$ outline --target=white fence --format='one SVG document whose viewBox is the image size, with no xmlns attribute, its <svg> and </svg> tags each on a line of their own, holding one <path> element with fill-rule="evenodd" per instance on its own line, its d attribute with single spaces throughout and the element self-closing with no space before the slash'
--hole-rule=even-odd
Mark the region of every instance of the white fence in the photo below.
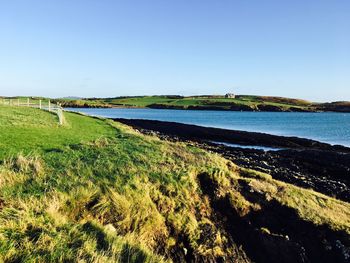
<svg viewBox="0 0 350 263">
<path fill-rule="evenodd" d="M 13 99 L 7 98 L 3 98 L 1 99 L 0 100 L 0 104 L 12 106 L 23 107 L 30 107 L 37 108 L 51 112 L 55 113 L 58 117 L 60 125 L 64 124 L 64 120 L 63 109 L 59 104 L 50 103 L 52 102 L 49 100 L 34 99 L 26 98 L 27 99 L 21 98 L 17 98 Z"/>
</svg>

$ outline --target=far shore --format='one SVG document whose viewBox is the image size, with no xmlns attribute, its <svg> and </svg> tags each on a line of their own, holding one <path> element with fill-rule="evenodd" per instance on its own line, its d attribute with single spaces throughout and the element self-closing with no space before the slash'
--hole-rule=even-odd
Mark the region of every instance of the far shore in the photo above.
<svg viewBox="0 0 350 263">
<path fill-rule="evenodd" d="M 300 99 L 271 96 L 241 95 L 231 95 L 229 96 L 225 95 L 210 95 L 188 96 L 173 95 L 139 96 L 120 97 L 108 98 L 60 98 L 54 99 L 39 97 L 0 97 L 1 100 L 9 104 L 14 101 L 25 101 L 29 100 L 33 102 L 41 100 L 48 101 L 58 104 L 66 108 L 141 108 L 162 109 L 185 110 L 204 110 L 227 111 L 274 112 L 340 112 L 345 113 L 350 112 L 350 101 L 344 101 L 330 102 L 322 103 L 318 103 Z"/>
<path fill-rule="evenodd" d="M 190 96 L 186 97 L 177 95 L 165 95 L 163 96 L 142 96 L 126 97 L 104 98 L 59 99 L 53 100 L 59 103 L 64 107 L 81 108 L 140 108 L 163 109 L 188 110 L 206 110 L 229 111 L 273 112 L 350 112 L 350 102 L 343 101 L 324 103 L 316 103 L 305 100 L 270 96 L 234 95 L 231 98 L 223 95 L 212 95 Z"/>
<path fill-rule="evenodd" d="M 199 107 L 195 108 L 195 107 L 186 108 L 178 107 L 146 107 L 130 105 L 122 105 L 100 106 L 96 107 L 93 105 L 73 105 L 69 106 L 64 106 L 64 108 L 75 108 L 90 109 L 88 108 L 97 109 L 153 109 L 158 110 L 156 109 L 169 110 L 176 110 L 205 111 L 203 110 L 212 111 L 217 111 L 250 112 L 279 112 L 286 113 L 290 112 L 299 113 L 326 113 L 324 112 L 332 113 L 330 112 L 337 113 L 350 113 L 350 109 L 348 110 L 344 110 L 340 111 L 336 110 L 292 110 L 294 109 L 286 110 L 261 110 L 229 109 L 224 109 L 212 107 Z"/>
</svg>

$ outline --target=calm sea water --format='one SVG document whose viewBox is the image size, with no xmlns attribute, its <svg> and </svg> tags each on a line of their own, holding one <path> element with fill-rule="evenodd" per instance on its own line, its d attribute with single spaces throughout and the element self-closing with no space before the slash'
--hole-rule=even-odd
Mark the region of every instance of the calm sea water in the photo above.
<svg viewBox="0 0 350 263">
<path fill-rule="evenodd" d="M 285 113 L 273 112 L 245 112 L 223 111 L 205 111 L 183 110 L 142 109 L 119 108 L 109 109 L 97 109 L 79 108 L 70 110 L 82 112 L 91 115 L 112 118 L 144 119 L 177 122 L 196 125 L 229 129 L 238 130 L 261 132 L 278 135 L 303 137 L 329 143 L 350 146 L 350 113 L 303 113 L 289 112 Z"/>
</svg>

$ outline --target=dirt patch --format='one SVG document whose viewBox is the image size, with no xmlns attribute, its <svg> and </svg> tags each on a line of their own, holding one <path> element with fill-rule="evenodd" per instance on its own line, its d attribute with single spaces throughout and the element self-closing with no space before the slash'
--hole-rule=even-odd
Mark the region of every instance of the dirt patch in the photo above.
<svg viewBox="0 0 350 263">
<path fill-rule="evenodd" d="M 346 233 L 333 231 L 326 226 L 316 226 L 312 223 L 301 220 L 293 209 L 283 206 L 275 200 L 268 201 L 259 193 L 252 191 L 249 186 L 241 182 L 241 193 L 246 200 L 252 203 L 257 203 L 261 208 L 257 210 L 251 210 L 243 216 L 237 212 L 237 210 L 230 201 L 228 195 L 221 197 L 217 197 L 215 182 L 213 182 L 207 174 L 202 174 L 199 178 L 200 184 L 203 192 L 209 196 L 211 204 L 217 216 L 223 219 L 225 228 L 233 240 L 238 246 L 242 246 L 248 257 L 255 262 L 285 262 L 289 263 L 300 262 L 349 262 L 350 257 L 347 253 L 350 246 L 350 241 Z"/>
</svg>

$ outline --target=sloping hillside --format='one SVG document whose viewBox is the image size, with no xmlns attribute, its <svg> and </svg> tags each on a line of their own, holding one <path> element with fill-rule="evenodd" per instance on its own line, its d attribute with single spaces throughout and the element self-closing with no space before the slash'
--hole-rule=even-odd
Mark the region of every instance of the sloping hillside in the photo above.
<svg viewBox="0 0 350 263">
<path fill-rule="evenodd" d="M 85 261 L 90 262 L 176 262 L 187 261 L 208 262 L 212 261 L 241 262 L 345 262 L 348 256 L 350 228 L 350 204 L 318 193 L 274 180 L 269 175 L 241 168 L 219 156 L 185 144 L 162 141 L 156 137 L 142 135 L 127 126 L 109 120 L 97 119 L 66 112 L 66 126 L 58 126 L 54 115 L 34 109 L 0 107 L 0 132 L 2 147 L 0 169 L 0 260 L 7 262 Z"/>
<path fill-rule="evenodd" d="M 306 100 L 280 97 L 267 96 L 238 95 L 234 98 L 226 98 L 223 96 L 215 95 L 193 96 L 186 97 L 174 95 L 171 96 L 145 96 L 127 97 L 105 98 L 97 98 L 74 100 L 60 99 L 62 100 L 56 100 L 66 107 L 144 107 L 160 109 L 177 109 L 200 110 L 218 110 L 241 111 L 251 111 L 296 112 L 332 111 L 339 112 L 350 112 L 350 106 L 349 102 L 318 103 L 314 103 Z"/>
</svg>

